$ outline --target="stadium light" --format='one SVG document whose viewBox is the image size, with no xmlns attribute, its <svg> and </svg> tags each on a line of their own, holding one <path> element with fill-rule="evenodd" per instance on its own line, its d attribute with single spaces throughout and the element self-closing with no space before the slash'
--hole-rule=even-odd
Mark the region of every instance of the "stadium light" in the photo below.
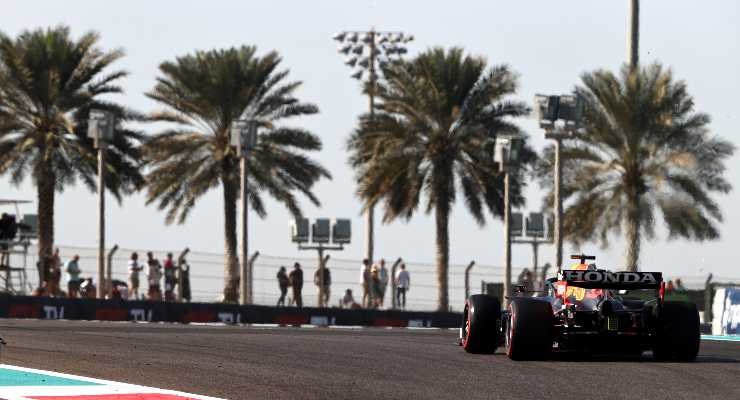
<svg viewBox="0 0 740 400">
<path fill-rule="evenodd" d="M 398 61 L 402 55 L 408 52 L 405 45 L 414 39 L 412 35 L 406 35 L 402 32 L 390 31 L 378 31 L 372 29 L 368 31 L 344 31 L 334 35 L 333 40 L 339 42 L 339 52 L 346 55 L 352 54 L 358 56 L 345 62 L 347 66 L 360 68 L 351 73 L 350 77 L 361 81 L 368 91 L 371 119 L 374 113 L 374 102 L 376 83 L 384 69 L 393 61 Z M 365 212 L 365 257 L 372 262 L 374 250 L 374 206 L 369 206 Z M 359 59 L 363 54 L 368 55 Z"/>
<path fill-rule="evenodd" d="M 257 146 L 258 136 L 258 122 L 255 120 L 239 120 L 232 123 L 230 131 L 231 145 L 235 146 L 237 154 L 240 158 L 240 221 L 240 255 L 241 259 L 240 300 L 241 304 L 252 304 L 253 277 L 249 260 L 248 245 L 248 191 L 247 168 L 247 158 L 250 152 Z"/>
<path fill-rule="evenodd" d="M 96 293 L 97 298 L 103 299 L 107 291 L 106 288 L 111 283 L 106 280 L 105 269 L 105 203 L 104 172 L 105 154 L 106 144 L 114 139 L 115 125 L 115 116 L 110 111 L 98 110 L 91 110 L 89 114 L 88 127 L 88 136 L 94 140 L 94 145 L 97 150 L 97 170 L 98 180 L 97 184 L 98 206 L 98 283 Z"/>
<path fill-rule="evenodd" d="M 563 213 L 561 188 L 562 182 L 561 148 L 562 140 L 571 137 L 581 130 L 585 104 L 584 99 L 579 94 L 557 95 L 543 95 L 537 94 L 534 100 L 536 112 L 540 127 L 545 130 L 545 137 L 555 140 L 554 181 L 554 239 L 556 251 L 556 264 L 558 268 L 562 267 L 563 257 L 562 253 L 563 241 Z"/>
</svg>

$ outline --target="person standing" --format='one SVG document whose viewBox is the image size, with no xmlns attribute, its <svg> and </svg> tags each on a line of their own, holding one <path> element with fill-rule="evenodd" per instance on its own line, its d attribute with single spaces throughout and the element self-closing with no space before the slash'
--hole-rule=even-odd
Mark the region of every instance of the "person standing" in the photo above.
<svg viewBox="0 0 740 400">
<path fill-rule="evenodd" d="M 165 301 L 174 301 L 175 299 L 174 291 L 176 283 L 176 269 L 173 257 L 173 253 L 169 252 L 166 257 L 164 264 L 164 274 L 165 296 Z"/>
<path fill-rule="evenodd" d="M 128 263 L 129 283 L 129 297 L 134 300 L 139 300 L 139 288 L 140 284 L 139 279 L 139 273 L 143 270 L 143 266 L 138 261 L 138 255 L 136 252 L 132 252 L 130 259 Z"/>
<path fill-rule="evenodd" d="M 187 261 L 183 255 L 180 262 L 179 273 L 181 274 L 182 288 L 182 299 L 187 302 L 191 302 L 191 290 L 189 273 L 190 271 L 190 267 Z"/>
<path fill-rule="evenodd" d="M 53 255 L 48 259 L 49 277 L 49 295 L 53 297 L 58 297 L 60 294 L 60 285 L 62 270 L 61 272 L 62 265 L 59 248 L 55 248 Z"/>
<path fill-rule="evenodd" d="M 161 287 L 162 271 L 162 267 L 159 261 L 154 256 L 152 252 L 147 253 L 148 258 L 147 263 L 148 267 L 148 271 L 147 271 L 149 288 L 148 293 L 148 300 L 162 301 Z"/>
<path fill-rule="evenodd" d="M 77 298 L 79 290 L 80 284 L 81 283 L 79 278 L 81 271 L 78 264 L 79 260 L 79 255 L 75 254 L 72 259 L 68 260 L 65 266 L 66 279 L 67 281 L 68 297 L 73 298 Z"/>
<path fill-rule="evenodd" d="M 285 267 L 281 266 L 277 274 L 277 278 L 278 284 L 281 294 L 278 300 L 277 305 L 278 307 L 285 306 L 285 298 L 287 294 L 288 288 L 290 285 L 290 281 Z"/>
<path fill-rule="evenodd" d="M 362 300 L 362 307 L 371 307 L 370 276 L 370 263 L 369 259 L 365 258 L 362 262 L 361 273 L 360 278 L 360 282 L 363 293 Z"/>
<path fill-rule="evenodd" d="M 302 293 L 301 295 L 303 284 L 303 272 L 299 263 L 297 261 L 294 265 L 294 269 L 289 275 L 290 284 L 292 288 L 293 299 L 291 300 L 291 304 L 295 304 L 298 308 L 302 308 Z"/>
<path fill-rule="evenodd" d="M 379 269 L 377 265 L 373 265 L 371 271 L 371 275 L 370 288 L 372 299 L 372 308 L 376 309 L 380 307 L 380 303 L 382 295 L 380 281 L 379 273 Z"/>
<path fill-rule="evenodd" d="M 329 269 L 325 266 L 318 268 L 314 276 L 314 282 L 318 289 L 319 287 L 319 292 L 318 307 L 328 307 L 330 295 L 331 275 Z M 321 280 L 323 274 L 323 299 L 321 293 L 322 284 Z"/>
<path fill-rule="evenodd" d="M 381 258 L 379 263 L 380 267 L 378 270 L 379 276 L 379 290 L 380 296 L 379 303 L 380 307 L 384 307 L 384 300 L 387 288 L 389 281 L 389 274 L 386 265 L 385 260 Z"/>
<path fill-rule="evenodd" d="M 406 294 L 410 287 L 410 276 L 408 272 L 404 263 L 400 264 L 400 270 L 396 274 L 395 281 L 397 289 L 396 297 L 398 306 L 405 310 L 406 304 Z"/>
</svg>

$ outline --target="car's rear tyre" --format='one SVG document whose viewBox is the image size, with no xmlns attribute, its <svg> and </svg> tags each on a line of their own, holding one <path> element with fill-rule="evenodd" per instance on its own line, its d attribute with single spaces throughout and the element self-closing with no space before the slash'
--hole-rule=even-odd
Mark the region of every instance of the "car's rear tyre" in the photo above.
<svg viewBox="0 0 740 400">
<path fill-rule="evenodd" d="M 497 297 L 481 294 L 471 296 L 466 300 L 461 330 L 461 343 L 466 352 L 478 354 L 489 354 L 494 353 L 498 345 L 499 337 L 498 331 L 500 326 L 501 310 L 500 302 Z"/>
<path fill-rule="evenodd" d="M 694 303 L 678 302 L 665 302 L 659 312 L 656 340 L 653 347 L 653 355 L 656 360 L 667 361 L 673 360 L 678 361 L 694 361 L 698 355 L 700 344 L 700 321 L 697 307 Z"/>
<path fill-rule="evenodd" d="M 550 356 L 553 343 L 553 311 L 549 302 L 530 298 L 514 298 L 510 305 L 510 315 L 507 321 L 505 335 L 505 339 L 507 355 L 511 360 L 527 360 L 544 359 Z"/>
</svg>

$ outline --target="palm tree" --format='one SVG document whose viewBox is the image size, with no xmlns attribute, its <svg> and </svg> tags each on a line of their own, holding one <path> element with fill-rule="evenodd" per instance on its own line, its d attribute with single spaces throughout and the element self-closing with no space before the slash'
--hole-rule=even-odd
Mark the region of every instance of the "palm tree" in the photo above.
<svg viewBox="0 0 740 400">
<path fill-rule="evenodd" d="M 177 124 L 153 137 L 145 145 L 145 155 L 151 168 L 147 176 L 149 203 L 157 201 L 159 209 L 168 209 L 166 223 L 183 223 L 199 198 L 212 188 L 222 186 L 224 202 L 225 270 L 224 301 L 233 302 L 237 301 L 238 267 L 236 255 L 236 204 L 240 182 L 239 160 L 230 143 L 230 126 L 239 119 L 256 120 L 263 130 L 258 144 L 248 157 L 249 204 L 261 218 L 266 215 L 262 194 L 267 194 L 284 204 L 294 216 L 302 215 L 295 192 L 301 193 L 318 206 L 319 201 L 312 192 L 313 185 L 322 177 L 330 178 L 329 172 L 303 152 L 321 150 L 321 141 L 317 136 L 303 129 L 277 125 L 284 119 L 318 113 L 316 105 L 301 102 L 292 95 L 301 82 L 285 82 L 288 70 L 277 71 L 281 59 L 275 51 L 261 57 L 257 56 L 255 47 L 245 46 L 223 50 L 200 51 L 161 64 L 156 86 L 146 95 L 166 107 L 150 117 L 155 120 Z"/>
<path fill-rule="evenodd" d="M 427 214 L 434 211 L 436 227 L 436 258 L 438 285 L 438 309 L 448 310 L 449 216 L 458 192 L 462 193 L 467 208 L 479 224 L 484 224 L 486 207 L 496 217 L 503 216 L 503 178 L 492 159 L 495 135 L 522 133 L 510 118 L 526 115 L 529 109 L 522 103 L 503 100 L 517 89 L 517 77 L 505 65 L 487 69 L 484 58 L 465 55 L 461 48 L 435 48 L 426 51 L 411 60 L 389 67 L 385 72 L 385 81 L 380 83 L 377 90 L 377 111 L 372 119 L 368 114 L 361 117 L 359 126 L 348 141 L 351 165 L 356 169 L 359 186 L 358 193 L 367 207 L 384 201 L 384 223 L 400 218 L 409 220 L 420 205 L 422 193 L 426 196 L 424 207 Z M 513 204 L 522 204 L 523 173 L 519 169 L 512 180 Z M 534 153 L 526 148 L 523 159 L 527 163 L 533 161 Z"/>
<path fill-rule="evenodd" d="M 91 108 L 113 112 L 117 119 L 115 139 L 109 144 L 106 159 L 106 187 L 120 202 L 122 194 L 130 193 L 144 183 L 139 171 L 140 152 L 135 145 L 141 138 L 141 134 L 121 127 L 123 122 L 137 118 L 137 114 L 100 97 L 123 92 L 116 83 L 127 74 L 121 71 L 104 72 L 124 54 L 121 50 L 106 52 L 97 47 L 99 36 L 91 31 L 74 41 L 68 27 L 60 26 L 44 30 L 25 31 L 14 39 L 0 32 L 0 174 L 9 174 L 12 182 L 18 185 L 30 174 L 37 187 L 39 259 L 50 256 L 54 245 L 54 215 L 55 193 L 73 184 L 79 179 L 92 190 L 96 190 L 96 152 L 92 140 L 87 137 L 87 122 Z M 40 270 L 40 284 L 43 279 L 43 270 Z"/>
<path fill-rule="evenodd" d="M 711 192 L 728 193 L 732 187 L 723 176 L 725 168 L 724 161 L 734 153 L 734 146 L 729 142 L 709 133 L 707 126 L 711 120 L 707 114 L 696 112 L 685 82 L 675 81 L 671 72 L 658 64 L 642 68 L 623 67 L 619 77 L 608 71 L 600 70 L 582 75 L 583 87 L 577 88 L 577 93 L 585 98 L 584 130 L 573 139 L 564 142 L 562 149 L 563 165 L 563 197 L 571 200 L 564 217 L 564 230 L 568 239 L 576 243 L 598 239 L 607 247 L 610 234 L 620 235 L 623 229 L 626 233 L 627 248 L 625 265 L 628 270 L 637 270 L 642 237 L 653 239 L 656 211 L 660 212 L 670 238 L 681 237 L 702 241 L 719 238 L 717 223 L 723 219 L 718 205 L 710 196 Z M 545 186 L 551 186 L 553 151 L 550 147 L 536 169 Z"/>
</svg>

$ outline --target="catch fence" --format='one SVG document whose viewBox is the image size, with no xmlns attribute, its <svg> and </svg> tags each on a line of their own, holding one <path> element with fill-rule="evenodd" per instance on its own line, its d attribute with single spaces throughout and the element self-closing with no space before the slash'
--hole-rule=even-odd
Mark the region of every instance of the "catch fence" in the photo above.
<svg viewBox="0 0 740 400">
<path fill-rule="evenodd" d="M 304 270 L 303 300 L 305 306 L 316 306 L 318 298 L 318 288 L 312 283 L 318 262 L 317 257 L 292 258 L 260 254 L 253 265 L 253 302 L 260 305 L 275 305 L 280 295 L 276 277 L 279 266 L 284 266 L 290 271 L 294 262 L 299 262 Z M 213 302 L 220 301 L 224 282 L 224 254 L 192 251 L 187 256 L 190 272 L 192 302 Z M 437 303 L 437 278 L 435 264 L 403 260 L 411 277 L 411 288 L 407 294 L 407 310 L 435 311 Z M 362 291 L 360 283 L 361 260 L 331 258 L 327 264 L 332 276 L 330 306 L 338 305 L 346 289 L 352 289 L 356 301 L 361 303 Z M 79 264 L 82 271 L 82 277 L 93 277 L 97 285 L 97 249 L 86 247 L 59 246 L 62 260 L 66 261 L 76 254 L 80 256 Z M 460 311 L 465 297 L 465 271 L 467 264 L 452 264 L 449 268 L 449 298 L 452 311 Z M 470 272 L 470 294 L 481 293 L 481 281 L 492 282 L 503 282 L 504 267 L 476 263 Z M 140 261 L 145 261 L 147 249 L 118 248 L 112 259 L 112 278 L 127 281 L 127 263 L 131 253 L 137 251 Z M 28 280 L 26 292 L 38 284 L 36 264 L 37 259 L 35 246 L 30 246 L 25 262 Z M 706 276 L 680 276 L 687 287 L 703 288 Z M 23 266 L 23 255 L 13 255 L 10 260 L 13 266 Z M 514 266 L 511 277 L 515 280 L 526 266 Z M 152 250 L 161 263 L 168 250 Z M 714 281 L 740 281 L 737 277 L 715 277 Z M 390 285 L 384 303 L 386 308 L 391 308 Z M 386 267 L 390 270 L 396 258 L 386 258 Z M 171 250 L 176 260 L 182 250 Z M 140 278 L 144 288 L 146 268 Z"/>
</svg>

